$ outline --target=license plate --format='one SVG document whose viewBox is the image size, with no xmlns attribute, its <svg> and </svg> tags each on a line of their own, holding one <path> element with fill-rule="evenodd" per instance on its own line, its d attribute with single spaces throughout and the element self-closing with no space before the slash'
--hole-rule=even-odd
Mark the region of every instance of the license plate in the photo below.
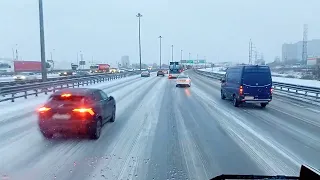
<svg viewBox="0 0 320 180">
<path fill-rule="evenodd" d="M 251 100 L 255 98 L 252 96 L 245 96 L 246 101 L 247 100 Z"/>
<path fill-rule="evenodd" d="M 71 116 L 68 114 L 54 114 L 53 117 L 53 119 L 57 119 L 66 120 L 70 118 Z"/>
</svg>

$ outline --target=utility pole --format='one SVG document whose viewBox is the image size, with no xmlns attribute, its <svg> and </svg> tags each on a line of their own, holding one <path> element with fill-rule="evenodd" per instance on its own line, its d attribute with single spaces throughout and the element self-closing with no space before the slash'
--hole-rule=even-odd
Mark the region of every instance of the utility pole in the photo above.
<svg viewBox="0 0 320 180">
<path fill-rule="evenodd" d="M 161 47 L 162 49 L 161 45 L 162 47 L 161 42 L 162 36 L 160 36 L 158 37 L 160 41 L 160 45 L 159 54 L 160 66 L 159 66 L 161 70 L 162 63 L 161 60 L 161 49 L 162 51 Z"/>
<path fill-rule="evenodd" d="M 304 24 L 303 37 L 302 57 L 302 62 L 303 64 L 307 64 L 308 53 L 307 52 L 308 36 L 308 25 L 306 24 Z"/>
<path fill-rule="evenodd" d="M 181 62 L 183 59 L 183 50 L 181 50 Z"/>
<path fill-rule="evenodd" d="M 172 49 L 172 63 L 173 61 L 173 57 L 174 57 L 173 53 L 173 51 L 174 53 L 173 48 L 175 46 L 171 45 Z"/>
<path fill-rule="evenodd" d="M 40 33 L 40 39 L 41 55 L 41 67 L 42 81 L 47 81 L 47 71 L 46 67 L 45 44 L 44 31 L 43 14 L 43 5 L 42 0 L 40 0 L 38 1 L 39 5 L 39 17 Z"/>
<path fill-rule="evenodd" d="M 189 60 L 191 60 L 191 53 L 189 53 Z"/>
<path fill-rule="evenodd" d="M 252 64 L 252 42 L 250 38 L 249 45 L 249 64 Z"/>
<path fill-rule="evenodd" d="M 140 72 L 141 70 L 141 27 L 140 29 L 141 25 L 141 21 L 140 20 L 142 16 L 143 15 L 139 13 L 135 16 L 138 17 L 139 21 L 139 51 L 140 65 Z"/>
</svg>

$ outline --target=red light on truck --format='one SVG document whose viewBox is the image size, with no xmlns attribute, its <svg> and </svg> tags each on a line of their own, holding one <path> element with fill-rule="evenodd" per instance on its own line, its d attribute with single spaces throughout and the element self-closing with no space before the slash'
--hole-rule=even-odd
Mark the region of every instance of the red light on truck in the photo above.
<svg viewBox="0 0 320 180">
<path fill-rule="evenodd" d="M 80 108 L 78 109 L 73 109 L 73 112 L 85 113 L 89 113 L 90 115 L 94 115 L 95 114 L 93 110 L 91 109 L 93 108 Z"/>
<path fill-rule="evenodd" d="M 274 89 L 272 87 L 270 90 L 271 94 L 273 94 Z"/>
</svg>

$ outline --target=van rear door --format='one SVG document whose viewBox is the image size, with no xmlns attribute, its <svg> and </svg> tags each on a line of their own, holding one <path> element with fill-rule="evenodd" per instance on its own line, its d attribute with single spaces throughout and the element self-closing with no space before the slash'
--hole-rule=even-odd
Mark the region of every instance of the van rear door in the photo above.
<svg viewBox="0 0 320 180">
<path fill-rule="evenodd" d="M 243 70 L 242 82 L 243 88 L 243 95 L 246 96 L 246 99 L 252 99 L 250 98 L 257 99 L 270 99 L 271 95 L 272 81 L 270 68 L 267 66 L 245 66 Z"/>
</svg>

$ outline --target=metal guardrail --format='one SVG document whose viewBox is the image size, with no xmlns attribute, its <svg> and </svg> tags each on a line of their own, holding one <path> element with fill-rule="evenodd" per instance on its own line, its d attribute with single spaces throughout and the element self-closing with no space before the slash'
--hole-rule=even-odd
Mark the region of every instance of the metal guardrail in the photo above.
<svg viewBox="0 0 320 180">
<path fill-rule="evenodd" d="M 29 84 L 12 86 L 2 87 L 0 89 L 0 94 L 3 98 L 0 98 L 0 102 L 7 101 L 11 100 L 14 103 L 15 99 L 24 97 L 26 100 L 28 96 L 33 95 L 38 96 L 38 94 L 42 93 L 46 94 L 49 92 L 54 92 L 60 89 L 65 88 L 78 87 L 86 85 L 95 84 L 101 82 L 109 81 L 133 75 L 135 75 L 140 74 L 136 72 L 132 72 L 130 73 L 112 74 L 100 75 L 85 77 L 69 79 L 59 80 L 55 81 L 43 82 Z"/>
<path fill-rule="evenodd" d="M 320 92 L 320 88 L 316 87 L 307 86 L 297 85 L 294 84 L 277 82 L 273 81 L 273 83 L 272 84 L 275 91 L 276 92 L 280 94 L 278 95 L 286 95 L 289 97 L 294 97 L 306 99 L 318 102 L 320 102 L 320 95 L 319 97 Z M 225 75 L 223 74 L 222 74 L 211 72 L 196 70 L 195 71 L 195 72 L 201 75 L 211 78 L 219 80 Z"/>
<path fill-rule="evenodd" d="M 0 96 L 3 98 L 0 98 L 0 102 L 7 101 L 11 100 L 14 103 L 15 99 L 24 97 L 26 100 L 28 96 L 33 95 L 38 96 L 38 94 L 42 93 L 46 94 L 49 92 L 54 92 L 60 89 L 65 88 L 78 87 L 86 85 L 95 84 L 101 82 L 110 81 L 112 80 L 134 75 L 137 75 L 141 73 L 141 71 L 132 71 L 134 72 L 130 72 L 111 74 L 98 74 L 80 77 L 76 77 L 69 79 L 65 79 L 53 81 L 42 82 L 38 82 L 26 84 L 21 85 L 21 84 L 13 86 L 8 86 L 0 87 Z M 154 69 L 149 72 L 154 72 L 158 69 Z"/>
<path fill-rule="evenodd" d="M 28 80 L 18 81 L 0 82 L 0 88 L 6 86 L 13 86 L 21 84 L 32 84 L 42 82 L 42 79 L 35 79 L 33 80 Z M 54 81 L 66 79 L 71 79 L 85 77 L 97 76 L 102 75 L 107 75 L 104 73 L 98 73 L 98 74 L 80 75 L 64 76 L 52 77 L 48 78 L 48 81 Z M 141 73 L 140 69 L 135 71 L 131 71 L 119 73 L 115 73 L 117 74 L 130 73 Z M 157 71 L 157 69 L 156 69 L 152 70 L 150 71 L 153 72 Z M 108 75 L 112 74 L 110 73 L 106 74 Z"/>
</svg>

